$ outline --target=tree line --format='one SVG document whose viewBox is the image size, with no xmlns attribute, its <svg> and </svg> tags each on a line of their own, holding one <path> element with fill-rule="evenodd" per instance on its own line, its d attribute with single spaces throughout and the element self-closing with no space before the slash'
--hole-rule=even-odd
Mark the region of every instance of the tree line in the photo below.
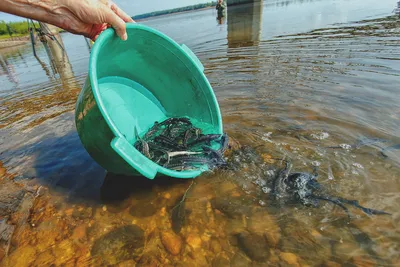
<svg viewBox="0 0 400 267">
<path fill-rule="evenodd" d="M 170 14 L 175 13 L 189 11 L 204 8 L 212 6 L 214 6 L 218 3 L 215 1 L 210 2 L 183 7 L 166 10 L 152 12 L 139 15 L 131 17 L 135 20 L 143 19 L 145 18 L 157 16 Z"/>
<path fill-rule="evenodd" d="M 4 20 L 0 21 L 0 35 L 11 35 L 9 36 L 16 35 L 23 35 L 28 34 L 29 30 L 27 21 L 14 22 L 10 22 L 6 23 Z M 35 23 L 35 27 L 37 28 L 39 27 L 39 23 Z M 32 27 L 33 26 L 31 23 L 28 25 Z"/>
</svg>

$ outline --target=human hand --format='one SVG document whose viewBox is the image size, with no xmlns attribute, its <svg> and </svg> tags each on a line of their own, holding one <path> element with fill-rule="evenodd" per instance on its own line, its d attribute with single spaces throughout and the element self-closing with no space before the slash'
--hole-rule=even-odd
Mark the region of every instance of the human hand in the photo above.
<svg viewBox="0 0 400 267">
<path fill-rule="evenodd" d="M 134 22 L 134 20 L 123 11 L 114 3 L 110 0 L 59 0 L 57 6 L 60 8 L 54 8 L 52 12 L 59 14 L 58 18 L 53 24 L 69 32 L 82 35 L 95 41 L 101 32 L 111 26 L 114 28 L 119 37 L 123 40 L 127 40 L 126 26 L 125 22 Z"/>
<path fill-rule="evenodd" d="M 127 40 L 126 27 L 126 22 L 134 22 L 132 18 L 123 11 L 111 0 L 17 0 L 0 0 L 0 11 L 40 21 L 54 25 L 75 34 L 80 34 L 95 41 L 101 32 L 112 25 L 119 37 L 124 40 Z"/>
</svg>

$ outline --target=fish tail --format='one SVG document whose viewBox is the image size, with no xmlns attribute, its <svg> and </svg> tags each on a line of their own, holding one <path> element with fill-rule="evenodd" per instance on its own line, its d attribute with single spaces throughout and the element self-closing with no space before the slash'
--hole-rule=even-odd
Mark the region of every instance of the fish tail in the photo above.
<svg viewBox="0 0 400 267">
<path fill-rule="evenodd" d="M 340 207 L 345 211 L 349 218 L 350 218 L 350 213 L 347 207 L 343 204 L 341 200 L 337 198 L 333 198 L 328 196 L 311 196 L 314 198 L 319 200 L 323 200 L 329 202 L 330 202 Z"/>
<path fill-rule="evenodd" d="M 134 129 L 134 133 L 137 140 L 140 140 L 141 139 L 138 132 L 136 125 L 135 125 Z"/>
<path fill-rule="evenodd" d="M 373 209 L 362 206 L 361 206 L 357 200 L 348 200 L 343 198 L 339 198 L 340 201 L 344 203 L 348 204 L 360 209 L 365 213 L 369 215 L 391 215 L 391 214 L 384 211 L 378 210 Z"/>
</svg>

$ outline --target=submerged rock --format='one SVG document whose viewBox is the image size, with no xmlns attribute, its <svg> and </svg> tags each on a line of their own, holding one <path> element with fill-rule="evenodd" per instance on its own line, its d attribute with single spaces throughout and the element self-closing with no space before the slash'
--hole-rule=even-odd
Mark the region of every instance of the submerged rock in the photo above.
<svg viewBox="0 0 400 267">
<path fill-rule="evenodd" d="M 3 243 L 8 244 L 11 240 L 12 234 L 14 233 L 15 227 L 14 225 L 10 225 L 6 223 L 6 220 L 0 220 L 0 244 Z M 8 249 L 5 246 L 4 250 Z M 0 254 L 0 260 L 2 258 Z M 3 249 L 1 245 L 0 248 L 2 248 Z"/>
<path fill-rule="evenodd" d="M 83 224 L 79 225 L 73 230 L 72 239 L 76 241 L 82 241 L 86 239 L 87 233 L 87 226 L 86 224 Z"/>
<path fill-rule="evenodd" d="M 96 240 L 92 248 L 91 252 L 92 256 L 105 263 L 109 265 L 116 264 L 127 260 L 134 259 L 138 256 L 143 252 L 144 242 L 144 231 L 137 226 L 133 225 L 128 225 L 116 229 L 108 233 Z"/>
<path fill-rule="evenodd" d="M 241 250 L 245 252 L 248 257 L 253 260 L 263 262 L 267 260 L 269 258 L 270 254 L 269 248 L 264 237 L 260 235 L 244 232 L 241 233 L 237 235 L 238 240 L 238 244 Z"/>
<path fill-rule="evenodd" d="M 161 241 L 163 245 L 168 252 L 173 255 L 177 255 L 180 254 L 182 247 L 182 241 L 180 237 L 172 232 L 162 232 L 161 235 Z"/>
<path fill-rule="evenodd" d="M 221 245 L 218 241 L 217 239 L 212 239 L 210 243 L 210 248 L 212 252 L 216 254 L 220 253 L 222 249 Z"/>
<path fill-rule="evenodd" d="M 217 256 L 217 257 L 213 259 L 212 263 L 212 267 L 221 267 L 230 266 L 230 261 L 226 258 L 222 256 Z"/>
<path fill-rule="evenodd" d="M 195 250 L 201 247 L 202 242 L 201 237 L 195 234 L 189 234 L 186 239 L 186 242 L 191 248 Z"/>
<path fill-rule="evenodd" d="M 286 252 L 281 252 L 279 256 L 282 261 L 290 265 L 291 266 L 300 266 L 298 262 L 297 256 L 295 254 Z"/>
<path fill-rule="evenodd" d="M 231 267 L 247 267 L 251 266 L 251 261 L 246 257 L 240 253 L 236 253 L 231 262 Z"/>
<path fill-rule="evenodd" d="M 0 219 L 7 217 L 13 213 L 16 212 L 21 202 L 25 195 L 25 190 L 22 188 L 11 182 L 1 182 L 0 185 L 0 200 L 1 198 L 0 207 Z"/>
</svg>

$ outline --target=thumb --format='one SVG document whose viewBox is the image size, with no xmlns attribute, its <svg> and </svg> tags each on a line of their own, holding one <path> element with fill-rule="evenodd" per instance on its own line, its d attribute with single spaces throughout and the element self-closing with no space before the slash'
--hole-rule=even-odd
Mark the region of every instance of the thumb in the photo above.
<svg viewBox="0 0 400 267">
<path fill-rule="evenodd" d="M 105 9 L 106 15 L 106 23 L 110 24 L 115 30 L 118 36 L 123 40 L 127 40 L 126 25 L 126 23 L 117 15 L 110 9 L 108 8 Z"/>
</svg>

